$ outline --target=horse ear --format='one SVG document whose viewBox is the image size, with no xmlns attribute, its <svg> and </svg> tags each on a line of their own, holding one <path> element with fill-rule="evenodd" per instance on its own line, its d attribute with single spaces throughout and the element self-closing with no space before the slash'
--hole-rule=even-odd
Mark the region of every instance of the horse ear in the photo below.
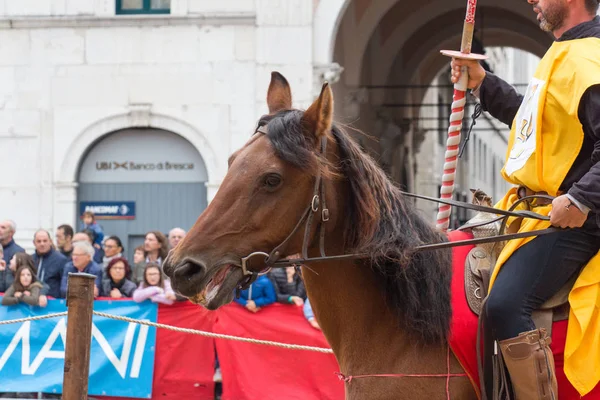
<svg viewBox="0 0 600 400">
<path fill-rule="evenodd" d="M 303 123 L 307 133 L 312 134 L 318 139 L 329 132 L 331 130 L 333 121 L 333 95 L 329 85 L 326 81 L 322 87 L 321 93 L 318 98 L 305 112 L 302 118 Z"/>
<path fill-rule="evenodd" d="M 271 81 L 268 89 L 267 98 L 267 102 L 270 114 L 273 114 L 283 110 L 292 109 L 292 98 L 290 86 L 285 77 L 278 72 L 274 71 L 271 74 Z"/>
</svg>

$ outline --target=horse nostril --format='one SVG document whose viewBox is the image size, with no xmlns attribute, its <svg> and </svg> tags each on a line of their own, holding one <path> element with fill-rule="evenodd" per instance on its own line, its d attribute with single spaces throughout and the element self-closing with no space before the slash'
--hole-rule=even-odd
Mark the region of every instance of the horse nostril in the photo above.
<svg viewBox="0 0 600 400">
<path fill-rule="evenodd" d="M 178 280 L 191 280 L 194 276 L 201 275 L 206 271 L 206 267 L 198 263 L 188 261 L 183 263 L 175 269 L 174 273 L 174 277 Z"/>
</svg>

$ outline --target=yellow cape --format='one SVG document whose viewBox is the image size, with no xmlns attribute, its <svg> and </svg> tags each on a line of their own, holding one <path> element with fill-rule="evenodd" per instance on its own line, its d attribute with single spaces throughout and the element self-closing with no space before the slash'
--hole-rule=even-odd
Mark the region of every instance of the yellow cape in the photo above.
<svg viewBox="0 0 600 400">
<path fill-rule="evenodd" d="M 570 311 L 564 356 L 564 372 L 571 383 L 582 396 L 590 392 L 600 380 L 600 251 L 583 269 L 569 295 Z M 521 246 L 533 240 L 533 238 L 510 240 L 504 248 L 499 256 L 496 267 L 490 281 L 490 291 L 501 267 L 512 254 Z M 550 227 L 550 222 L 530 219 L 524 219 L 518 232 L 526 232 Z M 513 187 L 495 207 L 506 210 L 519 199 Z M 547 216 L 551 210 L 551 205 L 535 207 L 535 212 Z M 526 208 L 519 205 L 516 210 Z M 509 224 L 515 219 L 509 218 Z"/>
</svg>

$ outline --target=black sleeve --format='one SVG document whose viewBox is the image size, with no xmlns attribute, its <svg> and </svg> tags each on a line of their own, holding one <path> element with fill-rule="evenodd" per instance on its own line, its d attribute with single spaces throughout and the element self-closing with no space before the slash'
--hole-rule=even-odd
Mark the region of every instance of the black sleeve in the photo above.
<svg viewBox="0 0 600 400">
<path fill-rule="evenodd" d="M 480 89 L 479 96 L 483 110 L 488 112 L 494 117 L 510 127 L 523 100 L 523 96 L 516 91 L 515 88 L 505 81 L 493 74 L 488 72 L 481 85 Z"/>
<path fill-rule="evenodd" d="M 586 206 L 590 208 L 592 212 L 596 213 L 600 212 L 600 85 L 596 85 L 588 88 L 581 99 L 578 111 L 578 115 L 584 131 L 587 136 L 592 138 L 594 142 L 594 148 L 591 157 L 592 167 L 582 178 L 571 187 L 569 194 Z"/>
<path fill-rule="evenodd" d="M 276 301 L 280 303 L 289 303 L 287 300 L 288 296 L 286 294 L 282 293 L 280 287 L 279 287 L 277 278 L 276 278 L 272 272 L 267 275 L 269 279 L 270 279 L 275 291 L 276 297 Z"/>
</svg>

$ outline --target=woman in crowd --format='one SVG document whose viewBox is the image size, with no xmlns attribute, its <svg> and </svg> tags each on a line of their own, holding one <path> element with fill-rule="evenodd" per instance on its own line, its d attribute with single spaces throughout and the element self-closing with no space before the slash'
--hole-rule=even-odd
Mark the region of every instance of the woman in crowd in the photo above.
<svg viewBox="0 0 600 400">
<path fill-rule="evenodd" d="M 144 245 L 144 249 L 146 253 L 146 263 L 155 263 L 161 266 L 163 261 L 167 257 L 168 253 L 168 241 L 165 235 L 158 231 L 151 231 L 146 234 L 145 239 Z"/>
<path fill-rule="evenodd" d="M 144 276 L 143 280 L 133 294 L 133 300 L 137 302 L 142 302 L 148 299 L 154 302 L 166 304 L 172 304 L 177 299 L 173 290 L 172 290 L 170 282 L 168 278 L 164 277 L 161 269 L 159 265 L 155 263 L 148 263 L 144 271 Z"/>
<path fill-rule="evenodd" d="M 104 297 L 110 297 L 114 299 L 125 297 L 132 297 L 133 293 L 136 289 L 136 285 L 130 280 L 128 278 L 131 274 L 131 270 L 128 262 L 125 258 L 122 257 L 118 258 L 113 258 L 109 263 L 106 270 L 107 279 L 103 281 L 103 290 L 102 292 Z"/>
<path fill-rule="evenodd" d="M 104 253 L 102 265 L 103 269 L 103 279 L 107 279 L 106 270 L 109 263 L 114 259 L 123 257 L 123 248 L 122 243 L 119 237 L 115 236 L 110 236 L 105 239 L 103 246 Z"/>
<path fill-rule="evenodd" d="M 14 262 L 17 267 L 14 282 L 6 292 L 2 300 L 2 305 L 13 305 L 23 303 L 33 306 L 39 306 L 39 302 L 40 292 L 43 286 L 37 279 L 32 257 L 24 253 L 16 253 L 11 260 L 11 264 Z"/>
<path fill-rule="evenodd" d="M 274 286 L 276 294 L 277 302 L 285 304 L 293 304 L 297 306 L 302 306 L 306 297 L 306 290 L 298 269 L 294 265 L 284 268 L 273 269 L 268 275 Z"/>
</svg>

